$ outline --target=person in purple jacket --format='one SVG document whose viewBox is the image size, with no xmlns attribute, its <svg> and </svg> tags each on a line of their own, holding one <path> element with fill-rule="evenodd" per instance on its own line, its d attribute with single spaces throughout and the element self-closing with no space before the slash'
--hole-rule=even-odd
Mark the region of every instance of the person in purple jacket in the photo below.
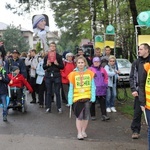
<svg viewBox="0 0 150 150">
<path fill-rule="evenodd" d="M 111 119 L 107 116 L 106 109 L 106 95 L 108 84 L 108 77 L 107 73 L 104 68 L 100 66 L 101 62 L 100 63 L 100 58 L 98 57 L 94 57 L 93 60 L 93 64 L 89 69 L 95 73 L 94 82 L 95 80 L 96 90 L 96 99 L 97 101 L 100 105 L 101 113 L 102 115 L 101 120 L 104 121 Z M 95 104 L 96 103 L 92 103 L 91 106 L 91 110 L 90 108 L 91 114 L 91 119 L 94 120 L 96 119 Z"/>
</svg>

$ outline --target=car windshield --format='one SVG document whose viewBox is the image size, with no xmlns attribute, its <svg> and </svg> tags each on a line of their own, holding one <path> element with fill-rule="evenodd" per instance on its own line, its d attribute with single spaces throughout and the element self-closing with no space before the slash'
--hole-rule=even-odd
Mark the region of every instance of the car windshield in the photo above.
<svg viewBox="0 0 150 150">
<path fill-rule="evenodd" d="M 131 67 L 131 63 L 126 59 L 119 59 L 118 61 L 117 59 L 118 68 L 130 68 Z"/>
</svg>

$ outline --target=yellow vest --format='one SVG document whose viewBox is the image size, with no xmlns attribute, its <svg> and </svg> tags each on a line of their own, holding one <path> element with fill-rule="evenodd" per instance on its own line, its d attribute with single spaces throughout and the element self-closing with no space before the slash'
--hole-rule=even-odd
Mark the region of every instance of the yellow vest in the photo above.
<svg viewBox="0 0 150 150">
<path fill-rule="evenodd" d="M 145 87 L 146 101 L 146 106 L 145 107 L 150 110 L 150 63 L 145 63 L 144 66 L 145 71 L 146 69 L 147 75 Z"/>
<path fill-rule="evenodd" d="M 81 74 L 79 72 L 75 71 L 71 72 L 68 77 L 70 82 L 72 83 L 74 88 L 73 95 L 73 103 L 74 103 L 79 100 L 82 99 L 86 99 L 84 98 L 90 99 L 91 97 L 91 84 L 92 84 L 91 82 L 94 77 L 94 73 L 92 71 L 88 70 L 87 69 L 84 73 L 83 71 L 82 78 L 82 86 L 81 83 Z"/>
</svg>

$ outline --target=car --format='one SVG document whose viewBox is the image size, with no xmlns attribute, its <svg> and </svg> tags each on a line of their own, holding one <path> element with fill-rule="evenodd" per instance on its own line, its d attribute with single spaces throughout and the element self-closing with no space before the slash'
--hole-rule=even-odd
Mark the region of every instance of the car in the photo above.
<svg viewBox="0 0 150 150">
<path fill-rule="evenodd" d="M 119 72 L 120 70 L 119 77 L 120 78 L 119 82 L 126 83 L 130 84 L 129 83 L 129 77 L 131 69 L 131 65 L 132 65 L 130 61 L 127 59 L 118 58 L 116 59 L 117 63 Z"/>
</svg>

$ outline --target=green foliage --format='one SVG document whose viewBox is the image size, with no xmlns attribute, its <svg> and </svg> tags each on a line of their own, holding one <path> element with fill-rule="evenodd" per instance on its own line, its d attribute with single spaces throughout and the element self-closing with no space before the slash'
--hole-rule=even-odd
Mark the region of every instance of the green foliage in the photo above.
<svg viewBox="0 0 150 150">
<path fill-rule="evenodd" d="M 4 30 L 3 36 L 2 38 L 5 44 L 5 47 L 6 51 L 13 51 L 11 50 L 16 49 L 20 52 L 25 52 L 29 50 L 29 43 L 26 42 L 20 29 L 17 28 L 13 25 L 10 26 L 9 25 L 5 31 Z"/>
<path fill-rule="evenodd" d="M 36 52 L 38 53 L 42 50 L 43 50 L 41 47 L 41 42 L 37 42 L 36 47 Z"/>
</svg>

